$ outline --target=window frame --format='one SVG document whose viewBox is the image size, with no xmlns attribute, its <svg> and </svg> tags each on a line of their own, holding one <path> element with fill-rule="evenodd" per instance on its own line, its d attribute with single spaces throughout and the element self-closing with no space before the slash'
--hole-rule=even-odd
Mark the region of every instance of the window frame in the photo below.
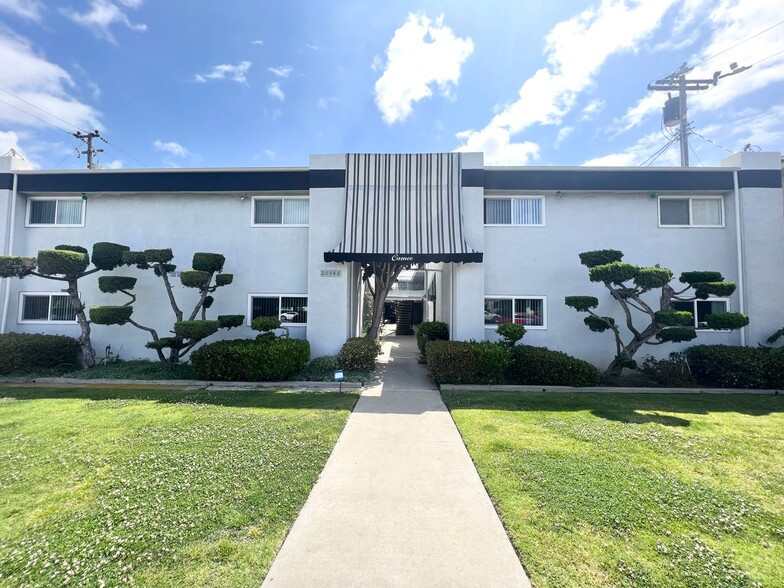
<svg viewBox="0 0 784 588">
<path fill-rule="evenodd" d="M 548 321 L 548 312 L 547 295 L 485 295 L 483 299 L 485 302 L 489 299 L 496 300 L 510 300 L 512 304 L 512 310 L 513 316 L 516 300 L 542 300 L 542 313 L 543 323 L 541 326 L 535 325 L 522 325 L 527 330 L 546 330 L 549 328 Z M 495 330 L 500 323 L 492 324 L 483 323 L 485 330 L 490 329 Z"/>
<path fill-rule="evenodd" d="M 545 205 L 545 196 L 541 194 L 521 194 L 513 195 L 503 194 L 501 195 L 485 195 L 483 199 L 483 222 L 485 227 L 520 227 L 541 228 L 546 226 Z M 486 223 L 486 204 L 488 200 L 506 200 L 510 201 L 510 219 L 511 217 L 511 200 L 534 199 L 540 201 L 540 206 L 541 224 L 520 224 L 512 222 L 508 223 Z"/>
<path fill-rule="evenodd" d="M 659 196 L 657 200 L 658 224 L 660 228 L 726 228 L 725 200 L 723 195 L 667 195 L 665 196 Z M 693 224 L 693 200 L 717 200 L 720 202 L 721 216 L 721 224 Z M 689 224 L 662 224 L 662 217 L 661 202 L 665 200 L 688 200 L 689 220 Z"/>
<path fill-rule="evenodd" d="M 694 320 L 692 325 L 696 331 L 703 333 L 703 332 L 714 333 L 727 333 L 731 331 L 727 329 L 712 329 L 707 327 L 700 327 L 698 321 L 697 304 L 701 302 L 725 302 L 725 312 L 731 312 L 731 302 L 730 298 L 714 297 L 710 297 L 704 300 L 700 299 L 682 301 L 674 300 L 672 302 L 684 303 L 688 303 L 692 304 L 691 312 L 692 312 Z"/>
<path fill-rule="evenodd" d="M 25 227 L 38 228 L 49 228 L 53 227 L 66 228 L 82 228 L 85 226 L 86 212 L 86 200 L 79 196 L 31 196 L 27 198 L 25 214 Z M 81 204 L 80 217 L 82 222 L 75 224 L 57 223 L 57 203 L 55 212 L 55 222 L 51 223 L 31 223 L 30 218 L 32 211 L 32 201 L 54 201 L 58 203 L 61 201 L 79 201 Z"/>
<path fill-rule="evenodd" d="M 61 292 L 50 292 L 28 291 L 24 291 L 19 293 L 18 315 L 17 320 L 18 324 L 58 324 L 69 325 L 78 323 L 76 316 L 71 320 L 54 320 L 50 318 L 45 319 L 24 319 L 24 307 L 25 299 L 29 297 L 41 297 L 46 296 L 49 298 L 47 315 L 51 318 L 52 308 L 52 297 L 62 297 L 67 299 L 70 305 L 70 296 Z"/>
<path fill-rule="evenodd" d="M 286 195 L 256 195 L 251 198 L 250 217 L 251 227 L 262 227 L 266 228 L 285 227 L 309 227 L 310 211 L 309 201 L 310 199 L 308 195 L 284 196 Z M 255 223 L 255 216 L 256 202 L 264 200 L 277 200 L 281 201 L 281 223 Z M 308 201 L 308 222 L 303 224 L 301 223 L 284 223 L 286 202 L 288 200 L 304 200 Z"/>
<path fill-rule="evenodd" d="M 250 326 L 253 320 L 252 311 L 254 298 L 278 298 L 278 318 L 279 318 L 282 306 L 282 298 L 305 298 L 307 307 L 308 294 L 304 293 L 275 293 L 253 292 L 248 294 L 247 309 L 247 320 L 246 325 Z M 308 322 L 281 322 L 282 326 L 289 327 L 307 327 Z"/>
</svg>

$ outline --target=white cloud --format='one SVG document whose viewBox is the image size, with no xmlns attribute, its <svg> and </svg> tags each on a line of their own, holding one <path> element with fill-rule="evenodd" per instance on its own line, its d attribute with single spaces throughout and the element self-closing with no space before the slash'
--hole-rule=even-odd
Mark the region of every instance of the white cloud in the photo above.
<svg viewBox="0 0 784 588">
<path fill-rule="evenodd" d="M 247 83 L 247 79 L 246 74 L 253 63 L 249 61 L 241 61 L 234 65 L 224 64 L 214 66 L 211 71 L 205 74 L 197 74 L 194 79 L 198 82 L 204 83 L 210 80 L 216 80 L 229 79 L 236 82 L 243 83 Z"/>
<path fill-rule="evenodd" d="M 515 143 L 511 141 L 509 130 L 498 127 L 487 127 L 480 131 L 465 131 L 457 134 L 457 138 L 465 141 L 456 151 L 469 152 L 483 152 L 485 165 L 527 165 L 529 161 L 539 159 L 539 145 L 529 141 Z"/>
<path fill-rule="evenodd" d="M 185 157 L 189 155 L 189 151 L 184 147 L 178 143 L 173 141 L 169 142 L 163 142 L 157 139 L 153 143 L 154 148 L 157 150 L 169 153 L 175 156 L 181 157 Z"/>
<path fill-rule="evenodd" d="M 609 56 L 622 52 L 635 52 L 643 41 L 658 27 L 664 15 L 675 0 L 644 0 L 632 3 L 604 0 L 599 8 L 591 8 L 568 20 L 558 23 L 546 36 L 547 67 L 539 69 L 522 84 L 517 100 L 495 115 L 484 129 L 459 133 L 458 138 L 468 143 L 476 133 L 490 137 L 501 136 L 499 131 L 504 131 L 510 137 L 534 125 L 559 124 L 567 113 L 573 108 L 580 93 L 592 85 L 595 77 Z M 513 150 L 517 144 L 509 140 L 508 144 Z"/>
<path fill-rule="evenodd" d="M 15 151 L 25 159 L 29 159 L 20 145 L 20 137 L 15 131 L 0 131 L 0 155 L 5 155 L 11 150 Z"/>
<path fill-rule="evenodd" d="M 268 85 L 267 90 L 268 94 L 282 101 L 285 100 L 285 95 L 280 86 L 280 82 L 273 82 Z"/>
<path fill-rule="evenodd" d="M 604 108 L 605 100 L 597 99 L 592 101 L 582 110 L 581 121 L 586 121 L 590 120 Z"/>
<path fill-rule="evenodd" d="M 620 134 L 629 130 L 639 125 L 651 115 L 655 113 L 661 113 L 662 107 L 667 97 L 661 93 L 651 93 L 642 98 L 633 106 L 627 109 L 626 113 L 622 116 L 614 120 L 615 125 L 614 134 Z"/>
<path fill-rule="evenodd" d="M 38 0 L 0 0 L 0 11 L 8 12 L 24 19 L 40 22 L 42 18 L 43 4 Z"/>
<path fill-rule="evenodd" d="M 27 102 L 24 102 L 6 93 L 0 94 L 3 101 L 0 105 L 0 123 L 25 127 L 48 127 L 47 122 L 70 132 L 76 128 L 101 128 L 100 114 L 91 106 L 75 99 L 70 93 L 76 86 L 70 74 L 60 66 L 46 59 L 44 55 L 36 52 L 28 40 L 0 27 L 0 79 L 4 80 L 4 89 Z M 33 104 L 42 110 L 37 109 L 29 104 Z"/>
<path fill-rule="evenodd" d="M 258 45 L 262 45 L 265 43 L 261 40 L 254 40 L 250 42 L 252 43 L 250 44 Z"/>
<path fill-rule="evenodd" d="M 63 8 L 61 12 L 74 22 L 91 30 L 99 37 L 116 44 L 116 40 L 111 32 L 110 28 L 113 24 L 120 23 L 135 31 L 147 31 L 146 24 L 133 24 L 123 9 L 110 0 L 90 0 L 90 7 L 87 12 L 81 13 L 74 10 Z M 139 0 L 121 0 L 121 4 L 128 8 L 137 8 L 143 3 Z"/>
<path fill-rule="evenodd" d="M 557 147 L 567 138 L 574 132 L 575 128 L 572 126 L 565 126 L 560 129 L 558 133 L 555 141 L 554 146 Z"/>
<path fill-rule="evenodd" d="M 315 51 L 319 51 L 320 49 L 320 47 L 316 45 L 306 43 L 305 46 L 310 49 Z"/>
<path fill-rule="evenodd" d="M 120 169 L 124 168 L 124 162 L 121 160 L 115 159 L 109 163 L 101 166 L 102 167 L 106 169 Z"/>
<path fill-rule="evenodd" d="M 288 78 L 293 70 L 292 66 L 285 65 L 276 68 L 274 67 L 269 67 L 268 70 L 277 76 L 284 78 Z"/>
<path fill-rule="evenodd" d="M 396 30 L 387 48 L 383 75 L 375 82 L 375 100 L 385 123 L 389 125 L 406 119 L 411 113 L 413 104 L 432 95 L 434 85 L 442 95 L 449 95 L 451 87 L 459 82 L 461 65 L 473 51 L 473 40 L 456 37 L 451 29 L 443 24 L 443 15 L 433 21 L 423 14 L 409 14 L 407 22 Z M 374 59 L 374 67 L 378 66 Z"/>
<path fill-rule="evenodd" d="M 277 154 L 274 150 L 268 149 L 264 149 L 263 151 L 266 156 L 270 159 L 275 159 L 277 155 Z"/>
</svg>

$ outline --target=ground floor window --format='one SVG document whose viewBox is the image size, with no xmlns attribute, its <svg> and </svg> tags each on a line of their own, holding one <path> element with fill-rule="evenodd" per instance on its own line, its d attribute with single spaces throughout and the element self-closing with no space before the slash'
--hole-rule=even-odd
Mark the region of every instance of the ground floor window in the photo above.
<svg viewBox="0 0 784 588">
<path fill-rule="evenodd" d="M 547 328 L 546 319 L 546 297 L 542 296 L 512 297 L 494 297 L 485 297 L 484 306 L 484 321 L 486 328 L 502 323 L 508 323 L 512 322 L 525 326 L 526 328 L 541 329 Z"/>
<path fill-rule="evenodd" d="M 75 322 L 76 318 L 76 314 L 71 304 L 70 297 L 64 294 L 40 293 L 22 293 L 21 298 L 21 303 L 20 322 Z"/>
<path fill-rule="evenodd" d="M 707 320 L 707 316 L 711 314 L 716 314 L 729 312 L 729 300 L 725 299 L 709 299 L 707 300 L 681 301 L 673 301 L 671 305 L 674 310 L 691 312 L 694 317 L 694 326 L 698 329 L 708 329 Z"/>
<path fill-rule="evenodd" d="M 294 324 L 303 324 L 307 323 L 307 310 L 308 304 L 306 296 L 268 295 L 250 295 L 250 319 L 272 316 L 280 319 L 281 323 Z"/>
</svg>

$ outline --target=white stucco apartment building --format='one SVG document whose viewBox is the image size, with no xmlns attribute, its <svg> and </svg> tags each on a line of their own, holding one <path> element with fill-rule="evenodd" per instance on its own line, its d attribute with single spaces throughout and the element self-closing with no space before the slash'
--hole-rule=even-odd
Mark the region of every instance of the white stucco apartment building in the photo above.
<svg viewBox="0 0 784 588">
<path fill-rule="evenodd" d="M 26 162 L 10 157 L 0 159 L 0 253 L 27 257 L 60 244 L 85 246 L 102 241 L 122 243 L 134 250 L 172 247 L 178 269 L 188 269 L 195 251 L 222 253 L 235 282 L 219 290 L 208 316 L 246 314 L 246 326 L 211 337 L 253 337 L 248 323 L 256 315 L 280 314 L 286 321 L 292 335 L 310 340 L 313 356 L 336 352 L 348 337 L 360 334 L 362 313 L 361 262 L 402 260 L 426 268 L 415 289 L 400 287 L 396 294 L 421 301 L 423 317 L 448 322 L 454 339 L 494 339 L 497 321 L 515 320 L 528 328 L 524 343 L 562 350 L 603 367 L 615 354 L 611 334 L 590 333 L 579 314 L 564 305 L 564 295 L 598 295 L 601 313 L 618 316 L 613 302 L 602 285 L 590 283 L 577 253 L 599 249 L 621 249 L 626 261 L 646 266 L 660 264 L 676 273 L 699 269 L 719 271 L 739 287 L 731 297 L 691 303 L 699 327 L 707 313 L 727 310 L 749 314 L 751 325 L 737 332 L 714 332 L 703 328 L 695 342 L 756 345 L 784 324 L 784 208 L 780 154 L 743 152 L 728 157 L 718 168 L 548 168 L 484 166 L 482 153 L 313 155 L 304 168 L 44 171 L 26 169 Z M 32 277 L 1 280 L 0 293 L 1 331 L 57 333 L 78 336 L 78 327 L 63 306 L 58 282 Z M 174 320 L 161 284 L 151 273 L 124 266 L 113 273 L 138 277 L 134 317 L 165 332 Z M 147 334 L 130 326 L 93 326 L 93 343 L 99 355 L 108 344 L 124 358 L 155 356 L 144 347 Z M 122 304 L 126 300 L 99 292 L 96 273 L 80 282 L 86 306 Z M 184 307 L 196 294 L 178 284 L 175 292 Z M 679 347 L 669 345 L 649 348 L 659 356 Z"/>
</svg>

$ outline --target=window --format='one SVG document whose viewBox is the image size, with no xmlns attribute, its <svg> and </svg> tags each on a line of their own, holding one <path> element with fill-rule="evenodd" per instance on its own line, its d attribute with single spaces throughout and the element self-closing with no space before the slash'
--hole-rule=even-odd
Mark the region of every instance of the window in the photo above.
<svg viewBox="0 0 784 588">
<path fill-rule="evenodd" d="M 659 197 L 659 226 L 666 227 L 724 227 L 723 202 L 722 197 Z"/>
<path fill-rule="evenodd" d="M 707 315 L 714 314 L 724 313 L 729 311 L 729 301 L 726 299 L 709 299 L 707 300 L 681 301 L 674 301 L 670 304 L 674 310 L 691 312 L 694 317 L 694 326 L 698 329 L 707 329 Z"/>
<path fill-rule="evenodd" d="M 286 324 L 307 324 L 307 296 L 270 296 L 250 295 L 250 317 L 251 321 L 256 318 L 272 316 L 280 319 L 281 323 Z"/>
<path fill-rule="evenodd" d="M 527 197 L 505 198 L 485 198 L 485 225 L 491 225 L 544 226 L 544 198 L 540 196 L 531 196 Z"/>
<path fill-rule="evenodd" d="M 253 199 L 253 217 L 252 224 L 256 226 L 279 225 L 307 226 L 309 222 L 309 200 L 305 198 L 264 198 L 258 197 Z"/>
<path fill-rule="evenodd" d="M 86 202 L 81 198 L 61 197 L 57 198 L 32 198 L 28 199 L 26 226 L 61 226 L 80 227 L 84 226 L 84 210 Z"/>
<path fill-rule="evenodd" d="M 61 294 L 39 293 L 21 293 L 21 303 L 20 322 L 69 322 L 71 323 L 76 321 L 76 315 L 68 295 Z"/>
<path fill-rule="evenodd" d="M 523 298 L 503 297 L 487 297 L 484 303 L 484 322 L 486 328 L 495 327 L 501 323 L 513 322 L 533 329 L 546 329 L 546 297 L 527 297 Z"/>
</svg>

